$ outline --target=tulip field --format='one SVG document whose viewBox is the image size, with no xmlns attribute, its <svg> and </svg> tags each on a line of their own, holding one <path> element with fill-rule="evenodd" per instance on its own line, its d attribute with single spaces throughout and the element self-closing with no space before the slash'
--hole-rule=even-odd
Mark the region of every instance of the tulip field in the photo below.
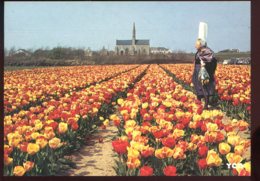
<svg viewBox="0 0 260 181">
<path fill-rule="evenodd" d="M 216 99 L 218 99 L 219 107 L 203 111 L 204 101 L 197 100 L 192 83 L 193 64 L 183 64 L 139 65 L 74 66 L 28 69 L 4 72 L 4 176 L 41 176 L 58 175 L 64 165 L 73 165 L 65 156 L 73 154 L 82 148 L 86 142 L 86 137 L 110 126 L 116 127 L 116 135 L 111 140 L 111 146 L 115 159 L 113 167 L 117 176 L 251 176 L 251 160 L 250 156 L 251 142 L 250 134 L 251 98 L 251 89 L 250 66 L 240 65 L 225 66 L 219 64 L 216 73 Z"/>
<path fill-rule="evenodd" d="M 251 77 L 250 66 L 245 66 L 229 65 L 227 66 L 223 65 L 219 65 L 216 74 L 216 87 L 219 99 L 221 100 L 221 105 L 223 110 L 230 116 L 234 117 L 238 119 L 244 119 L 250 122 L 251 100 Z M 192 79 L 193 65 L 188 65 L 180 64 L 178 65 L 163 65 L 163 67 L 172 72 L 178 79 L 182 81 L 186 84 L 192 86 Z"/>
</svg>

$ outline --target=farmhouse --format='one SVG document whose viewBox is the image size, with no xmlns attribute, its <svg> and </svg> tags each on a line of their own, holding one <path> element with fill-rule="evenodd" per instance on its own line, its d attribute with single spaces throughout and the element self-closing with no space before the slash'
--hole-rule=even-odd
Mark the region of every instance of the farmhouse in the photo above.
<svg viewBox="0 0 260 181">
<path fill-rule="evenodd" d="M 141 39 L 136 39 L 136 37 L 135 22 L 133 25 L 132 40 L 116 40 L 116 44 L 115 51 L 117 55 L 149 55 L 150 53 L 150 44 L 149 40 Z"/>
<path fill-rule="evenodd" d="M 21 55 L 28 56 L 32 54 L 28 51 L 24 49 L 18 49 L 15 53 L 17 56 L 18 54 Z"/>
<path fill-rule="evenodd" d="M 173 53 L 172 50 L 168 49 L 164 47 L 151 47 L 151 54 L 163 54 L 164 55 Z"/>
</svg>

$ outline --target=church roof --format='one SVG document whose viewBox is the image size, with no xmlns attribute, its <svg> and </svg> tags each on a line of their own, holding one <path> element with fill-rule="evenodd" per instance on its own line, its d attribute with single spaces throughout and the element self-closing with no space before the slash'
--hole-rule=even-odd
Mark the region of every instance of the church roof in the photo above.
<svg viewBox="0 0 260 181">
<path fill-rule="evenodd" d="M 132 45 L 132 40 L 116 40 L 116 45 Z"/>
<path fill-rule="evenodd" d="M 116 45 L 132 45 L 132 40 L 116 40 Z M 135 44 L 138 45 L 149 45 L 149 40 L 136 40 Z"/>
<path fill-rule="evenodd" d="M 139 45 L 149 45 L 149 40 L 136 40 L 136 44 Z"/>
</svg>

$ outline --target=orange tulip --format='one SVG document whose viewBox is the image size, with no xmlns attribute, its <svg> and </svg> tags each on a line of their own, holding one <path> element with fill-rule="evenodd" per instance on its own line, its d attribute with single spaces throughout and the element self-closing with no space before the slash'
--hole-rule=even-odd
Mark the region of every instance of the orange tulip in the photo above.
<svg viewBox="0 0 260 181">
<path fill-rule="evenodd" d="M 26 171 L 23 166 L 15 166 L 13 172 L 14 175 L 17 176 L 23 176 L 24 175 Z"/>
</svg>

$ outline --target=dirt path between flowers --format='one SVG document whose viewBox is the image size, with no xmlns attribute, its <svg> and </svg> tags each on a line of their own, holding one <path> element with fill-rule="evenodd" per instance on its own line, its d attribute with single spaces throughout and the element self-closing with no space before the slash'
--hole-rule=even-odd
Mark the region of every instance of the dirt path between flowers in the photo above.
<svg viewBox="0 0 260 181">
<path fill-rule="evenodd" d="M 104 130 L 100 129 L 95 133 L 88 139 L 86 141 L 87 145 L 83 146 L 79 151 L 70 156 L 71 161 L 76 164 L 76 168 L 71 168 L 60 174 L 60 175 L 65 176 L 117 176 L 113 168 L 115 165 L 115 161 L 116 157 L 112 147 L 112 140 L 117 134 L 117 128 L 111 124 Z"/>
<path fill-rule="evenodd" d="M 59 176 L 117 176 L 113 168 L 115 165 L 115 160 L 117 160 L 116 154 L 113 152 L 112 143 L 113 138 L 117 136 L 117 128 L 110 121 L 110 125 L 104 130 L 100 129 L 90 137 L 86 141 L 87 145 L 83 146 L 79 151 L 70 156 L 70 160 L 76 164 L 76 168 L 71 168 L 67 170 L 60 173 Z M 243 138 L 250 139 L 250 135 L 248 130 L 237 133 Z M 246 160 L 250 160 L 251 154 L 248 148 L 244 154 Z M 226 124 L 230 122 L 230 118 L 225 115 L 224 114 L 223 123 Z"/>
</svg>

